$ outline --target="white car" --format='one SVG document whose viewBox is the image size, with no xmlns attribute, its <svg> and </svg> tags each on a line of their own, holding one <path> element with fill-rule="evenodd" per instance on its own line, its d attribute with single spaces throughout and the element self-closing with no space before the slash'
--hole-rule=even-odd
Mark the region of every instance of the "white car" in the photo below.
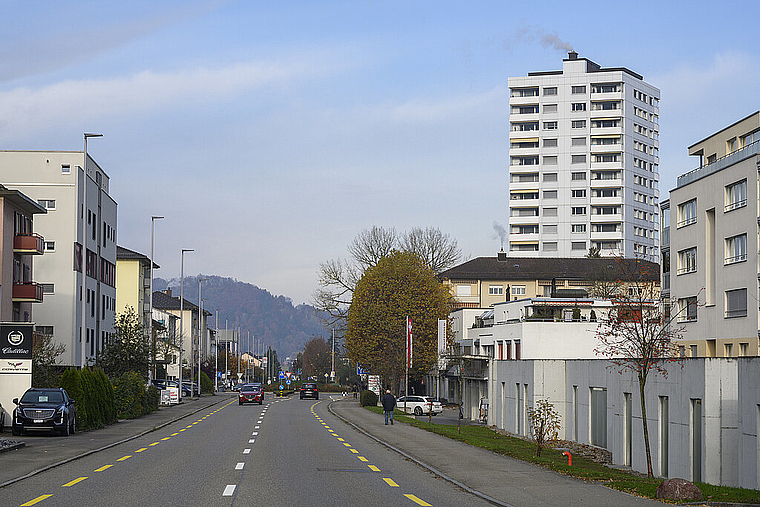
<svg viewBox="0 0 760 507">
<path fill-rule="evenodd" d="M 426 415 L 432 410 L 432 415 L 436 415 L 443 412 L 443 408 L 440 402 L 431 397 L 425 396 L 410 396 L 406 397 L 402 396 L 397 399 L 397 408 L 408 413 L 413 413 L 416 415 Z M 404 409 L 404 402 L 406 399 L 406 409 Z"/>
</svg>

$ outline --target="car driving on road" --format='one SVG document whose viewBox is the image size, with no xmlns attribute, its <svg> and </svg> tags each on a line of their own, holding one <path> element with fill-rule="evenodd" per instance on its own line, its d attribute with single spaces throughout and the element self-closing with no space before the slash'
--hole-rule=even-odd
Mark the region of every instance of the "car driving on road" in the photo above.
<svg viewBox="0 0 760 507">
<path fill-rule="evenodd" d="M 263 390 L 260 384 L 244 384 L 241 388 L 239 392 L 239 405 L 243 405 L 245 403 L 258 403 L 259 405 L 263 404 Z"/>
<path fill-rule="evenodd" d="M 16 398 L 12 401 L 18 406 L 13 410 L 12 435 L 21 435 L 30 430 L 36 430 L 57 431 L 66 436 L 76 432 L 76 413 L 74 402 L 63 388 L 54 389 L 50 388 L 29 388 L 20 399 Z"/>
<path fill-rule="evenodd" d="M 397 399 L 397 408 L 408 413 L 413 413 L 416 415 L 425 415 L 432 411 L 432 415 L 436 415 L 443 412 L 443 408 L 440 402 L 431 397 L 425 396 L 410 396 L 406 397 L 402 396 Z M 406 409 L 404 409 L 405 402 L 406 400 Z"/>
<path fill-rule="evenodd" d="M 319 392 L 316 383 L 311 382 L 303 383 L 300 389 L 300 399 L 309 398 L 319 399 Z"/>
</svg>

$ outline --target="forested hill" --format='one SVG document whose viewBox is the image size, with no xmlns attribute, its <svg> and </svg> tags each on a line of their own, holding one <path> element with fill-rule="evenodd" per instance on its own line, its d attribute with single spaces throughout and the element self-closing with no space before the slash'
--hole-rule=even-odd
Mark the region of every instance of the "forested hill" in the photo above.
<svg viewBox="0 0 760 507">
<path fill-rule="evenodd" d="M 240 328 L 244 348 L 248 331 L 255 337 L 258 345 L 260 339 L 277 350 L 278 356 L 282 361 L 288 356 L 294 357 L 308 340 L 315 336 L 329 336 L 316 309 L 308 304 L 293 306 L 292 301 L 284 296 L 276 296 L 265 290 L 251 284 L 215 275 L 198 275 L 209 280 L 203 282 L 202 293 L 204 310 L 214 313 L 215 309 L 219 308 L 219 328 L 224 329 L 226 318 L 230 329 Z M 184 288 L 185 300 L 198 304 L 198 277 L 185 277 Z M 160 278 L 154 278 L 154 290 L 163 290 L 170 286 L 173 296 L 180 297 L 180 278 L 167 280 Z M 214 328 L 214 316 L 209 318 L 209 326 Z"/>
</svg>

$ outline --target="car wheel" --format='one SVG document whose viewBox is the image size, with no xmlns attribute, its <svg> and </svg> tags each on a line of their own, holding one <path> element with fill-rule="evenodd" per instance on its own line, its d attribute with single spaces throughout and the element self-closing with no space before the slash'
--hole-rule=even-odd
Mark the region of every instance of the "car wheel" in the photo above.
<svg viewBox="0 0 760 507">
<path fill-rule="evenodd" d="M 63 426 L 60 430 L 62 436 L 70 436 L 71 432 L 71 426 L 67 416 L 64 422 Z"/>
<path fill-rule="evenodd" d="M 76 416 L 72 419 L 71 426 L 71 434 L 75 434 L 76 432 Z"/>
<path fill-rule="evenodd" d="M 302 401 L 304 399 L 303 395 L 301 395 L 300 398 Z"/>
<path fill-rule="evenodd" d="M 13 425 L 12 428 L 12 435 L 14 436 L 18 436 L 22 435 L 22 430 L 15 425 Z"/>
<path fill-rule="evenodd" d="M 422 415 L 422 411 L 421 407 L 415 407 L 414 410 L 414 414 L 418 416 Z"/>
<path fill-rule="evenodd" d="M 242 406 L 243 404 L 243 402 L 241 401 L 239 401 L 239 405 Z"/>
</svg>

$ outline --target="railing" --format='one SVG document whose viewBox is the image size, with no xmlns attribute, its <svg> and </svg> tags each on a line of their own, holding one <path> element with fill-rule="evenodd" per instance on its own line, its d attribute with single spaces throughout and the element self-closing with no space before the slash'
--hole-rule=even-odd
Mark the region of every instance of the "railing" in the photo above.
<svg viewBox="0 0 760 507">
<path fill-rule="evenodd" d="M 14 302 L 42 302 L 43 298 L 43 285 L 33 282 L 28 282 L 24 283 L 13 283 L 12 298 Z"/>
<path fill-rule="evenodd" d="M 697 222 L 696 217 L 690 217 L 683 220 L 677 222 L 677 228 L 683 227 Z"/>
<path fill-rule="evenodd" d="M 735 256 L 726 257 L 724 261 L 724 264 L 730 264 L 745 261 L 747 260 L 747 256 L 745 252 L 744 254 L 735 255 Z"/>
<path fill-rule="evenodd" d="M 709 163 L 686 173 L 677 178 L 677 187 L 680 187 L 713 173 L 719 171 L 728 166 L 734 164 L 752 156 L 760 153 L 760 139 Z"/>
<path fill-rule="evenodd" d="M 16 234 L 14 237 L 14 252 L 19 253 L 35 255 L 43 254 L 44 250 L 44 238 L 36 233 L 31 233 L 27 234 Z"/>
<path fill-rule="evenodd" d="M 724 210 L 726 212 L 736 209 L 740 207 L 746 206 L 748 200 L 744 199 L 742 200 L 736 201 L 725 205 Z"/>
<path fill-rule="evenodd" d="M 696 267 L 694 267 L 690 266 L 690 267 L 679 268 L 677 269 L 677 273 L 678 275 L 696 272 Z"/>
</svg>

